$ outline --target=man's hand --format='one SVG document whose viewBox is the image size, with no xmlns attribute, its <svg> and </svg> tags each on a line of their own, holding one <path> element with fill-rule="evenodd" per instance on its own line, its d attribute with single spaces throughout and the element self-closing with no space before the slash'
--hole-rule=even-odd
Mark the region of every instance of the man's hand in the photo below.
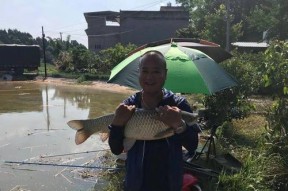
<svg viewBox="0 0 288 191">
<path fill-rule="evenodd" d="M 126 124 L 132 116 L 134 112 L 136 107 L 134 106 L 136 105 L 126 105 L 122 103 L 122 104 L 119 105 L 116 109 L 114 118 L 112 122 L 112 125 L 117 126 L 125 126 Z"/>
<path fill-rule="evenodd" d="M 183 124 L 183 123 L 180 111 L 182 111 L 177 107 L 173 107 L 166 105 L 164 106 L 160 106 L 158 107 L 159 119 L 165 123 L 167 125 L 175 129 L 176 130 L 177 128 Z"/>
</svg>

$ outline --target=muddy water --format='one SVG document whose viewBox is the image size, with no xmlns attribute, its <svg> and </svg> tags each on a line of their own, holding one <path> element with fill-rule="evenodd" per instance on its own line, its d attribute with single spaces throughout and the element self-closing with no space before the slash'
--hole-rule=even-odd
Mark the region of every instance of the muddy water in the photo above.
<svg viewBox="0 0 288 191">
<path fill-rule="evenodd" d="M 78 168 L 72 166 L 79 166 L 87 164 L 91 166 L 103 167 L 101 157 L 107 152 L 102 150 L 108 149 L 107 142 L 102 143 L 97 135 L 90 138 L 84 143 L 80 145 L 75 145 L 74 140 L 75 131 L 69 128 L 66 124 L 68 120 L 84 118 L 85 119 L 100 116 L 112 112 L 115 108 L 127 95 L 108 92 L 82 87 L 65 86 L 29 83 L 25 82 L 22 83 L 0 82 L 0 191 L 11 190 L 48 190 L 93 190 L 94 186 L 99 191 L 103 184 L 97 175 L 100 170 L 96 168 L 94 169 Z M 68 166 L 55 166 L 60 164 Z M 22 162 L 26 164 L 19 164 Z"/>
</svg>

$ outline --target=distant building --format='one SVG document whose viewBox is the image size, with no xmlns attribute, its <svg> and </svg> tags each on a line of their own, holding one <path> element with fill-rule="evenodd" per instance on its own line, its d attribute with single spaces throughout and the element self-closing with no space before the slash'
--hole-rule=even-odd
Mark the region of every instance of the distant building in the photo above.
<svg viewBox="0 0 288 191">
<path fill-rule="evenodd" d="M 189 23 L 189 13 L 182 8 L 184 7 L 174 7 L 169 4 L 166 6 L 162 6 L 159 11 L 122 11 L 118 12 L 108 11 L 92 12 L 84 13 L 88 26 L 86 33 L 88 37 L 88 47 L 89 49 L 97 52 L 103 49 L 111 47 L 118 43 L 126 44 L 131 43 L 139 46 L 150 42 L 175 37 L 176 31 L 179 29 L 187 27 Z"/>
<path fill-rule="evenodd" d="M 230 44 L 232 45 L 232 46 L 236 48 L 240 51 L 245 52 L 256 52 L 254 53 L 261 51 L 265 51 L 269 46 L 270 45 L 266 42 L 235 42 Z"/>
</svg>

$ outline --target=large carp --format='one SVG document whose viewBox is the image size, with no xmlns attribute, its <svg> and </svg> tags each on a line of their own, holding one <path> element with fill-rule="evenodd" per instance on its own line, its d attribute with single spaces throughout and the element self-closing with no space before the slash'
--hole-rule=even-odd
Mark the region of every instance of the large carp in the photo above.
<svg viewBox="0 0 288 191">
<path fill-rule="evenodd" d="M 156 118 L 160 114 L 156 110 L 152 110 L 136 109 L 132 116 L 125 126 L 124 135 L 127 143 L 128 139 L 130 143 L 132 139 L 133 140 L 153 140 L 165 138 L 174 135 L 174 130 L 170 127 L 165 124 L 161 121 Z M 109 131 L 108 127 L 112 122 L 114 115 L 114 113 L 102 116 L 95 119 L 77 120 L 72 120 L 67 123 L 73 129 L 77 130 L 75 138 L 75 142 L 77 145 L 82 143 L 88 139 L 92 134 L 97 133 L 102 133 L 102 137 L 104 137 L 108 138 Z M 183 120 L 189 125 L 194 124 L 197 120 L 197 114 L 183 111 L 180 111 Z M 103 142 L 106 138 L 102 138 Z M 103 136 L 103 134 L 106 135 L 108 136 Z"/>
</svg>

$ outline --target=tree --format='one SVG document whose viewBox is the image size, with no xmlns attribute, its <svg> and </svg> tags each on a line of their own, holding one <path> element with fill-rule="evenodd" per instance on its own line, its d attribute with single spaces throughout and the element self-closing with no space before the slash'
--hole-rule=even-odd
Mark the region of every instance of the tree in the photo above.
<svg viewBox="0 0 288 191">
<path fill-rule="evenodd" d="M 237 40 L 242 34 L 242 25 L 241 21 L 237 22 L 233 22 L 234 18 L 233 14 L 228 14 L 226 7 L 223 1 L 203 0 L 205 1 L 193 0 L 188 1 L 186 0 L 179 0 L 178 2 L 182 3 L 182 4 L 190 13 L 190 24 L 188 28 L 178 30 L 177 33 L 179 37 L 186 37 L 189 35 L 190 38 L 200 38 L 212 41 L 219 44 L 223 47 L 226 43 L 226 34 L 227 36 L 226 26 L 227 22 L 231 23 L 230 39 Z M 227 18 L 229 18 L 228 22 Z"/>
<path fill-rule="evenodd" d="M 226 37 L 227 33 L 226 28 L 227 23 L 225 22 L 229 22 L 233 20 L 235 20 L 234 19 L 233 15 L 228 15 L 228 18 L 230 21 L 227 21 L 227 11 L 225 5 L 221 4 L 217 10 L 216 9 L 215 13 L 209 14 L 204 17 L 205 22 L 205 26 L 201 33 L 202 38 L 207 39 L 213 42 L 217 42 L 219 44 L 223 47 L 226 45 Z M 242 22 L 238 22 L 240 23 L 235 23 L 231 28 L 229 32 L 230 33 L 229 37 L 230 41 L 237 41 L 239 37 L 241 37 L 243 33 L 242 30 Z"/>
<path fill-rule="evenodd" d="M 33 39 L 32 35 L 28 33 L 24 33 L 19 31 L 16 29 L 8 29 L 7 31 L 5 30 L 0 30 L 0 42 L 2 42 L 4 44 L 15 44 L 30 45 L 35 44 L 35 40 Z"/>
<path fill-rule="evenodd" d="M 94 53 L 89 50 L 75 47 L 76 48 L 73 48 L 71 52 L 73 61 L 74 69 L 74 71 L 81 72 L 91 71 L 93 66 L 96 61 L 95 60 L 95 53 Z"/>
<path fill-rule="evenodd" d="M 224 40 L 220 32 L 222 28 L 222 35 L 225 28 L 224 23 L 221 23 L 220 20 L 225 20 L 225 16 L 223 14 L 222 6 L 229 4 L 230 10 L 229 8 L 231 27 L 231 31 L 236 33 L 231 35 L 232 40 L 236 40 L 238 39 L 244 41 L 261 41 L 263 36 L 263 32 L 268 31 L 268 39 L 278 39 L 283 40 L 288 38 L 288 0 L 240 0 L 242 1 L 236 0 L 176 0 L 176 2 L 181 3 L 190 13 L 191 23 L 188 29 L 202 38 L 204 37 L 208 40 L 212 40 L 219 44 Z M 217 34 L 213 33 L 217 30 L 219 30 Z M 190 34 L 186 30 L 184 34 Z M 210 31 L 214 28 L 213 32 Z"/>
<path fill-rule="evenodd" d="M 74 68 L 72 54 L 70 52 L 66 51 L 62 51 L 55 60 L 54 63 L 54 64 L 59 71 L 71 72 L 74 71 Z"/>
<path fill-rule="evenodd" d="M 273 41 L 265 53 L 265 71 L 263 75 L 265 82 L 265 86 L 269 88 L 274 90 L 272 93 L 276 95 L 278 97 L 286 97 L 288 94 L 288 46 L 288 42 L 280 41 Z"/>
<path fill-rule="evenodd" d="M 106 74 L 110 72 L 110 70 L 126 58 L 127 54 L 129 53 L 136 48 L 136 45 L 130 44 L 129 44 L 126 46 L 122 45 L 121 43 L 117 43 L 115 46 L 107 49 L 103 50 L 100 51 L 97 57 L 97 61 L 96 66 L 97 71 L 101 71 L 101 72 Z"/>
</svg>

